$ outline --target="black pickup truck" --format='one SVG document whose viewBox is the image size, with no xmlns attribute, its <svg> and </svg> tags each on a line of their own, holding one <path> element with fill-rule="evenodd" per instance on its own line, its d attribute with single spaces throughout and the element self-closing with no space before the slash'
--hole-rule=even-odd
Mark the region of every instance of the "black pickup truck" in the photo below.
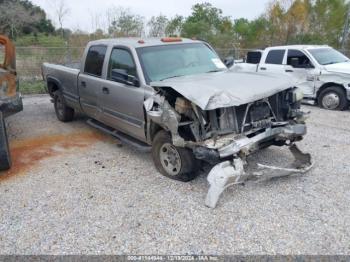
<svg viewBox="0 0 350 262">
<path fill-rule="evenodd" d="M 4 36 L 0 36 L 0 104 L 0 171 L 8 169 L 11 167 L 11 160 L 7 135 L 5 122 L 5 118 L 18 112 L 23 110 L 23 106 L 21 96 L 18 89 L 18 83 L 16 70 L 15 47 L 8 38 Z"/>
</svg>

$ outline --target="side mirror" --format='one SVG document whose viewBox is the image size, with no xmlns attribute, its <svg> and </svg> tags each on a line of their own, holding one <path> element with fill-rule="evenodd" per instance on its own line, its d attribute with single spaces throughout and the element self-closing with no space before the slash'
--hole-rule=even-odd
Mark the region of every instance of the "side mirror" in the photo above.
<svg viewBox="0 0 350 262">
<path fill-rule="evenodd" d="M 111 79 L 114 81 L 122 83 L 127 85 L 139 87 L 140 84 L 139 81 L 135 76 L 129 75 L 125 69 L 112 69 L 111 74 Z"/>
<path fill-rule="evenodd" d="M 315 68 L 310 61 L 309 63 L 305 65 L 305 68 L 308 69 L 314 69 Z"/>
<path fill-rule="evenodd" d="M 233 66 L 235 62 L 233 57 L 231 55 L 230 57 L 226 57 L 224 60 L 224 64 L 229 68 Z"/>
</svg>

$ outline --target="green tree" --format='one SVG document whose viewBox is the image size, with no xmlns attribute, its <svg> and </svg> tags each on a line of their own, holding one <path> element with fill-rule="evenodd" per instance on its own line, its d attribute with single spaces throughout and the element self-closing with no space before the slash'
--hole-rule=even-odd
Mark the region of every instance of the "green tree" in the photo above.
<svg viewBox="0 0 350 262">
<path fill-rule="evenodd" d="M 108 14 L 112 16 L 111 23 L 111 24 L 109 28 L 109 34 L 113 36 L 114 37 L 141 37 L 143 32 L 144 26 L 144 19 L 143 17 L 136 14 L 133 14 L 129 9 L 125 9 L 120 7 L 113 10 Z"/>
<path fill-rule="evenodd" d="M 232 46 L 234 39 L 233 24 L 230 17 L 223 16 L 222 10 L 217 8 L 213 6 L 209 3 L 204 3 L 202 4 L 197 4 L 192 7 L 192 14 L 188 17 L 186 19 L 182 27 L 182 35 L 186 37 L 201 39 L 209 42 L 215 46 L 220 47 L 225 47 Z"/>
<path fill-rule="evenodd" d="M 24 0 L 0 0 L 0 32 L 8 35 L 13 39 L 24 34 L 37 33 L 45 33 L 49 34 L 54 32 L 54 28 L 50 20 L 47 19 L 44 11 L 40 7 L 33 5 L 30 1 Z"/>
<path fill-rule="evenodd" d="M 250 21 L 244 18 L 237 19 L 234 21 L 234 25 L 233 29 L 236 41 L 239 43 L 239 48 L 262 48 L 266 46 L 268 41 L 269 41 L 267 33 L 269 26 L 269 21 L 265 17 L 261 16 L 253 21 Z"/>
<path fill-rule="evenodd" d="M 166 16 L 162 15 L 157 15 L 159 16 L 153 16 L 147 24 L 149 28 L 149 36 L 154 37 L 160 37 L 165 36 L 165 32 L 168 24 L 168 19 Z"/>
<path fill-rule="evenodd" d="M 313 42 L 321 44 L 329 44 L 335 47 L 340 47 L 340 44 L 344 26 L 345 22 L 346 14 L 348 7 L 345 0 L 316 0 L 312 8 L 310 16 L 310 28 L 313 29 L 309 33 Z"/>
<path fill-rule="evenodd" d="M 169 20 L 168 22 L 165 30 L 165 34 L 169 36 L 181 36 L 183 27 L 184 19 L 184 17 L 179 15 L 176 15 L 176 16 Z"/>
</svg>

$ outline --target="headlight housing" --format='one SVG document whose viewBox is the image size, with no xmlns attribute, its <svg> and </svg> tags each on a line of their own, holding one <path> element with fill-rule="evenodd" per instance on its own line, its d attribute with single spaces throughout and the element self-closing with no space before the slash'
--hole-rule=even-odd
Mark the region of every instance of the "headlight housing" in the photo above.
<svg viewBox="0 0 350 262">
<path fill-rule="evenodd" d="M 294 103 L 300 102 L 304 98 L 304 94 L 302 90 L 299 88 L 298 87 L 294 88 L 291 92 L 291 102 Z"/>
</svg>

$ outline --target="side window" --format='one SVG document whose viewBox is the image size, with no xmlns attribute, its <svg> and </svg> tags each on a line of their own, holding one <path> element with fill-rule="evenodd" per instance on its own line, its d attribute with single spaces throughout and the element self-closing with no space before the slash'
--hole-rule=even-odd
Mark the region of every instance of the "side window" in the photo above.
<svg viewBox="0 0 350 262">
<path fill-rule="evenodd" d="M 265 64 L 276 64 L 280 65 L 282 64 L 285 52 L 285 50 L 272 50 L 268 53 Z"/>
<path fill-rule="evenodd" d="M 122 72 L 130 76 L 132 76 L 136 78 L 137 74 L 136 73 L 136 67 L 132 56 L 130 52 L 124 49 L 118 48 L 116 48 L 112 50 L 112 51 L 109 64 L 108 75 L 108 79 L 112 79 L 112 71 L 119 70 L 119 72 Z"/>
<path fill-rule="evenodd" d="M 84 72 L 91 75 L 96 76 L 101 78 L 102 74 L 103 65 L 106 53 L 107 48 L 108 47 L 99 45 L 99 46 L 91 46 L 88 52 L 85 63 L 85 67 Z"/>
<path fill-rule="evenodd" d="M 302 52 L 298 50 L 288 50 L 287 63 L 287 65 L 289 65 L 295 68 L 308 68 L 312 67 L 312 64 L 308 57 Z"/>
</svg>

